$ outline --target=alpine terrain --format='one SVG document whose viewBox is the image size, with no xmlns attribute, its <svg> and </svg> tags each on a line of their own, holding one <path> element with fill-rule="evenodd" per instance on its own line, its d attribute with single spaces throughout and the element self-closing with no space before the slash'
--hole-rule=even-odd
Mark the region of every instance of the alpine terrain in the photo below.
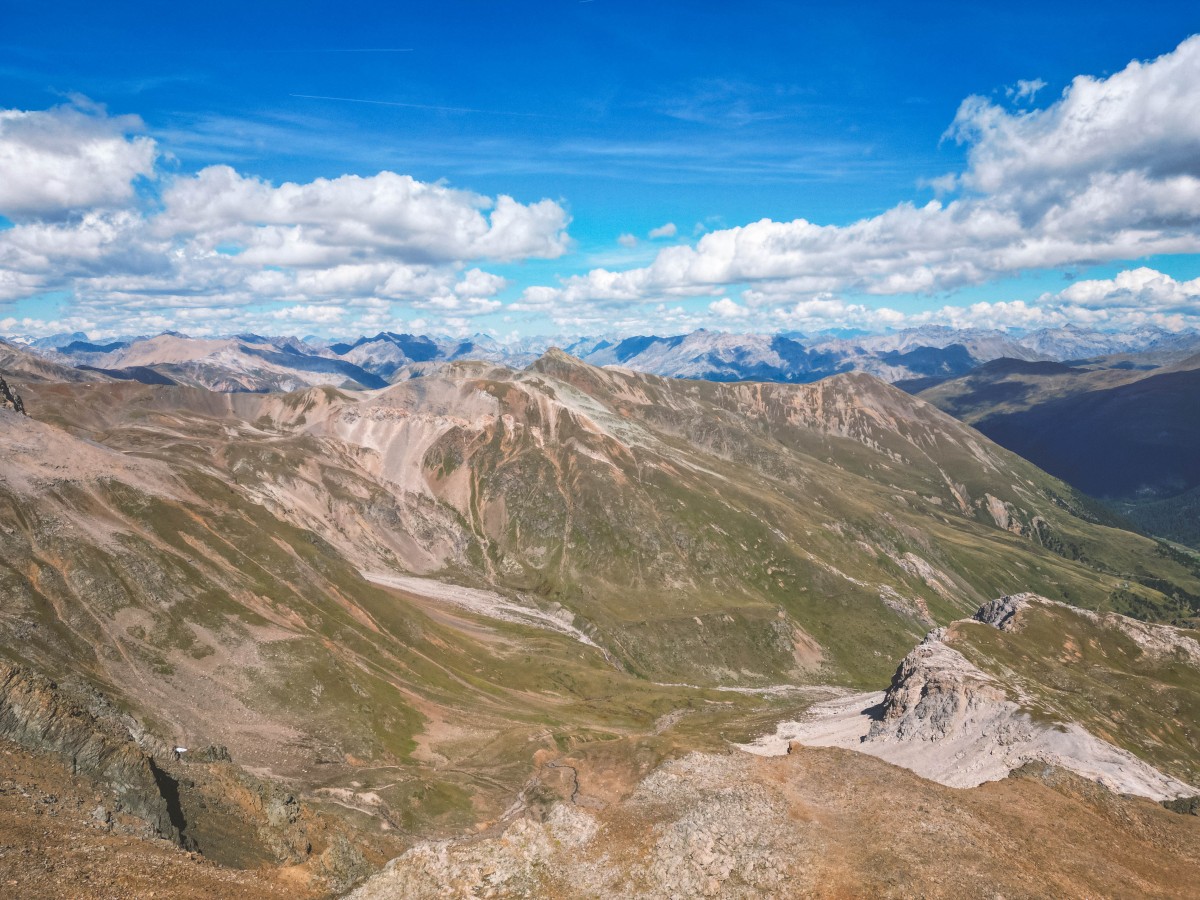
<svg viewBox="0 0 1200 900">
<path fill-rule="evenodd" d="M 12 401 L 0 413 L 0 759 L 0 880 L 22 896 L 335 896 L 875 896 L 1195 895 L 1200 849 L 1200 558 L 1181 546 L 1135 532 L 1106 507 L 929 403 L 862 371 L 802 384 L 682 380 L 586 362 L 553 348 L 519 368 L 488 360 L 430 360 L 395 383 L 373 382 L 367 357 L 277 375 L 288 350 L 247 336 L 202 349 L 240 377 L 220 376 L 168 335 L 173 362 L 136 354 L 79 369 L 11 345 L 2 362 Z M 137 365 L 170 378 L 125 377 Z"/>
<path fill-rule="evenodd" d="M 3 3 L 0 24 L 0 900 L 693 900 L 1041 900 L 1200 900 L 1200 21 L 1190 4 L 758 3 L 247 3 Z"/>
</svg>

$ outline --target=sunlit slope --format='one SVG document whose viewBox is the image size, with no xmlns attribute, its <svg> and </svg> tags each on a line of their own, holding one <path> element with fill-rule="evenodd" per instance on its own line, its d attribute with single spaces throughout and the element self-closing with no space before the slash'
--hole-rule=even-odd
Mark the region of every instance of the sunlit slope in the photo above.
<svg viewBox="0 0 1200 900">
<path fill-rule="evenodd" d="M 867 376 L 841 376 L 808 386 L 690 383 L 591 367 L 552 353 L 526 371 L 463 362 L 373 393 L 317 388 L 291 394 L 253 395 L 136 384 L 26 384 L 30 420 L 0 413 L 0 625 L 4 655 L 65 683 L 87 682 L 114 699 L 162 742 L 228 745 L 236 762 L 262 774 L 288 777 L 306 799 L 346 819 L 387 853 L 396 841 L 495 820 L 546 761 L 566 752 L 597 761 L 621 783 L 631 784 L 665 756 L 746 739 L 804 708 L 805 694 L 757 695 L 719 690 L 798 683 L 878 686 L 929 627 L 961 618 L 996 596 L 1028 590 L 1089 608 L 1130 610 L 1149 618 L 1186 619 L 1200 587 L 1187 556 L 1159 554 L 1156 543 L 1095 521 L 1073 491 L 932 407 Z M 553 629 L 374 585 L 363 574 L 417 574 L 490 591 L 570 627 Z M 1054 648 L 1031 651 L 1042 665 Z"/>
<path fill-rule="evenodd" d="M 631 672 L 662 681 L 761 683 L 789 679 L 876 683 L 931 624 L 960 617 L 994 596 L 1028 590 L 1080 605 L 1172 619 L 1189 617 L 1200 584 L 1184 562 L 1162 556 L 1153 542 L 1100 523 L 1071 489 L 927 404 L 865 375 L 838 376 L 813 385 L 710 384 L 598 369 L 553 351 L 525 372 L 481 364 L 457 364 L 380 392 L 354 394 L 324 389 L 267 397 L 225 396 L 146 386 L 59 387 L 52 406 L 61 423 L 119 448 L 222 478 L 232 493 L 320 536 L 359 569 L 413 571 L 529 595 L 564 607 Z"/>
<path fill-rule="evenodd" d="M 500 813 L 528 778 L 534 752 L 653 733 L 656 720 L 673 709 L 697 706 L 697 728 L 763 706 L 756 698 L 655 685 L 620 671 L 597 649 L 548 630 L 474 616 L 368 583 L 331 543 L 278 517 L 209 469 L 202 445 L 172 440 L 162 420 L 155 425 L 159 450 L 171 464 L 78 439 L 55 427 L 0 416 L 0 593 L 0 654 L 68 685 L 87 684 L 119 703 L 160 744 L 193 748 L 227 745 L 237 763 L 261 774 L 286 778 L 307 798 L 359 823 L 368 839 L 398 840 L 436 828 L 460 828 Z M 204 813 L 193 826 L 203 832 Z"/>
</svg>

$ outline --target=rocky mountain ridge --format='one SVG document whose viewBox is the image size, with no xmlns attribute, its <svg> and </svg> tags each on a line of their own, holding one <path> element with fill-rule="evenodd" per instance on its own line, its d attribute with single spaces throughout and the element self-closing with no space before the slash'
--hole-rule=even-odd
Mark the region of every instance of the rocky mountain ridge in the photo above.
<svg viewBox="0 0 1200 900">
<path fill-rule="evenodd" d="M 960 376 L 984 363 L 1001 358 L 1062 361 L 1125 353 L 1200 351 L 1200 336 L 1148 328 L 1127 334 L 1088 331 L 1072 327 L 1022 333 L 924 326 L 887 334 L 852 337 L 740 334 L 701 330 L 682 335 L 611 338 L 574 338 L 558 341 L 571 354 L 596 366 L 617 365 L 662 376 L 722 381 L 746 380 L 806 383 L 841 372 L 864 371 L 891 382 L 911 382 Z M 319 383 L 372 388 L 403 378 L 409 368 L 472 359 L 518 367 L 528 365 L 556 342 L 544 337 L 502 342 L 483 334 L 464 339 L 386 332 L 342 342 L 242 334 L 220 339 L 196 339 L 175 333 L 95 343 L 79 332 L 38 340 L 24 345 L 59 364 L 78 366 L 136 380 L 155 378 L 231 391 L 285 391 Z"/>
</svg>

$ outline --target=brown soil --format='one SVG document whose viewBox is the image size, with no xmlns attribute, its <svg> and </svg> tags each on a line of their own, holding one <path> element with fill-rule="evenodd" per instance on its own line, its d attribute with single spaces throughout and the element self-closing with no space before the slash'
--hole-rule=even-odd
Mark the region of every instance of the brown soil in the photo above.
<svg viewBox="0 0 1200 900">
<path fill-rule="evenodd" d="M 1039 764 L 1027 766 L 1008 779 L 965 790 L 941 786 L 888 763 L 843 749 L 796 747 L 787 757 L 759 758 L 743 754 L 695 754 L 665 763 L 640 782 L 631 795 L 605 806 L 594 799 L 607 792 L 586 765 L 573 764 L 563 784 L 542 783 L 561 798 L 557 808 L 529 808 L 502 832 L 440 845 L 420 844 L 353 894 L 354 900 L 431 900 L 448 896 L 514 898 L 670 897 L 769 898 L 1007 898 L 1200 898 L 1200 817 L 1168 811 L 1152 801 L 1118 795 L 1064 770 Z M 549 765 L 569 768 L 563 757 Z"/>
</svg>

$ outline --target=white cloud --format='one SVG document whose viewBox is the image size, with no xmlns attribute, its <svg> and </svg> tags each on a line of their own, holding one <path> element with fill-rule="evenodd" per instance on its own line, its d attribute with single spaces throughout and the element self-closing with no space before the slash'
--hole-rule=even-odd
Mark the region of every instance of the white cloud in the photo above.
<svg viewBox="0 0 1200 900">
<path fill-rule="evenodd" d="M 455 293 L 462 296 L 491 297 L 508 287 L 509 283 L 505 278 L 475 268 L 468 271 L 454 287 Z"/>
<path fill-rule="evenodd" d="M 1105 80 L 1078 75 L 1056 103 L 1044 110 L 1011 114 L 982 97 L 969 97 L 961 106 L 948 134 L 970 144 L 967 185 L 982 192 L 1012 192 L 1033 211 L 1039 208 L 1032 194 L 1048 194 L 1047 199 L 1058 204 L 1099 177 L 1138 172 L 1149 182 L 1200 174 L 1200 35 L 1184 41 L 1176 50 L 1148 63 L 1134 62 Z"/>
<path fill-rule="evenodd" d="M 820 295 L 811 299 L 799 300 L 792 305 L 770 310 L 770 319 L 775 326 L 800 329 L 818 329 L 834 327 L 863 327 L 871 329 L 881 329 L 903 326 L 905 319 L 903 314 L 889 308 L 873 308 L 860 304 L 848 303 L 842 298 L 830 295 Z"/>
<path fill-rule="evenodd" d="M 741 292 L 740 302 L 725 295 L 704 305 L 702 312 L 689 312 L 677 306 L 611 302 L 564 303 L 558 291 L 552 288 L 528 289 L 517 308 L 549 314 L 557 325 L 587 333 L 663 333 L 705 327 L 751 332 L 769 332 L 792 329 L 810 332 L 837 327 L 878 331 L 935 324 L 953 327 L 1025 331 L 1069 325 L 1106 330 L 1130 330 L 1152 326 L 1176 332 L 1185 328 L 1200 329 L 1200 278 L 1182 282 L 1154 269 L 1143 267 L 1123 271 L 1108 279 L 1084 280 L 1031 300 L 1020 299 L 955 305 L 909 312 L 847 300 L 833 292 L 821 290 L 814 280 L 798 279 L 765 283 Z"/>
<path fill-rule="evenodd" d="M 142 122 L 135 116 L 108 117 L 102 107 L 81 101 L 43 111 L 0 110 L 0 214 L 17 221 L 32 217 L 55 217 L 80 209 L 118 206 L 133 198 L 135 179 L 153 176 L 158 150 L 154 140 L 141 134 Z"/>
<path fill-rule="evenodd" d="M 741 319 L 746 317 L 750 311 L 745 307 L 738 304 L 727 297 L 720 300 L 710 303 L 709 308 L 716 316 L 722 319 Z"/>
<path fill-rule="evenodd" d="M 546 285 L 531 285 L 509 304 L 507 280 L 485 270 L 494 263 L 560 257 L 570 250 L 568 213 L 552 200 L 524 204 L 504 194 L 491 197 L 391 172 L 277 185 L 222 165 L 168 178 L 154 168 L 160 150 L 135 117 L 115 117 L 83 101 L 40 112 L 0 111 L 0 212 L 16 224 L 0 233 L 0 304 L 54 290 L 72 297 L 54 323 L 107 333 L 187 326 L 200 333 L 327 321 L 345 332 L 421 313 L 430 328 L 467 329 L 473 318 L 506 309 L 568 329 L 605 331 L 683 328 L 722 322 L 744 328 L 847 326 L 874 328 L 927 322 L 1019 328 L 1075 322 L 1113 327 L 1155 322 L 1170 328 L 1199 321 L 1197 284 L 1136 267 L 1109 279 L 1085 281 L 1035 299 L 973 304 L 907 314 L 860 301 L 862 296 L 927 295 L 1030 271 L 1200 251 L 1200 35 L 1154 61 L 1133 63 L 1108 78 L 1078 77 L 1044 109 L 1025 108 L 1046 86 L 1038 79 L 1018 82 L 1008 93 L 1020 109 L 978 96 L 963 101 L 946 135 L 967 147 L 964 168 L 924 182 L 938 191 L 938 201 L 900 205 L 846 226 L 766 219 L 730 228 L 715 220 L 701 225 L 687 243 L 659 245 L 651 263 L 626 270 L 599 268 Z M 679 236 L 674 222 L 648 231 L 650 241 Z M 139 199 L 138 179 L 148 179 L 157 196 Z M 617 239 L 626 247 L 638 240 L 630 233 Z"/>
<path fill-rule="evenodd" d="M 1147 267 L 1119 272 L 1113 279 L 1091 280 L 1076 282 L 1052 298 L 1043 298 L 1043 302 L 1056 302 L 1062 305 L 1097 310 L 1139 311 L 1158 313 L 1175 313 L 1200 319 L 1200 278 L 1180 282 L 1168 275 Z"/>
<path fill-rule="evenodd" d="M 278 308 L 267 315 L 274 320 L 293 324 L 298 323 L 328 325 L 337 324 L 344 318 L 346 310 L 340 307 L 332 306 L 307 305 Z"/>
<path fill-rule="evenodd" d="M 522 303 L 570 316 L 570 306 L 654 303 L 670 297 L 721 295 L 732 285 L 746 284 L 759 293 L 759 302 L 786 305 L 821 292 L 857 292 L 882 295 L 935 293 L 1026 271 L 1166 254 L 1200 252 L 1200 39 L 1198 35 L 1153 62 L 1135 62 L 1107 79 L 1077 77 L 1057 102 L 1042 110 L 1011 112 L 980 96 L 964 100 L 947 135 L 968 145 L 968 167 L 962 174 L 937 180 L 941 190 L 960 189 L 958 198 L 919 205 L 903 203 L 879 215 L 844 226 L 821 225 L 802 219 L 782 223 L 768 219 L 706 233 L 693 245 L 665 247 L 647 267 L 621 271 L 598 269 L 526 291 Z M 1038 87 L 1032 81 L 1024 88 L 1027 95 Z"/>
<path fill-rule="evenodd" d="M 177 179 L 163 193 L 164 212 L 153 223 L 159 233 L 194 236 L 208 246 L 232 244 L 242 248 L 241 260 L 261 265 L 324 266 L 350 261 L 366 254 L 409 262 L 449 262 L 472 259 L 512 260 L 532 257 L 553 258 L 565 253 L 567 217 L 562 207 L 550 200 L 524 206 L 504 194 L 494 199 L 386 171 L 367 178 L 351 175 L 299 184 L 289 182 L 277 187 L 261 179 L 244 176 L 227 166 L 211 166 L 190 177 Z"/>
<path fill-rule="evenodd" d="M 1119 272 L 1114 278 L 1078 281 L 1057 292 L 1045 293 L 1032 302 L 1020 300 L 975 303 L 967 306 L 949 306 L 905 316 L 903 324 L 916 325 L 936 323 L 959 327 L 1027 330 L 1070 325 L 1107 330 L 1125 330 L 1153 326 L 1173 331 L 1200 327 L 1200 278 L 1182 282 L 1151 268 L 1140 267 Z"/>
<path fill-rule="evenodd" d="M 102 330 L 140 331 L 156 325 L 226 330 L 257 315 L 264 322 L 289 320 L 267 315 L 267 307 L 289 310 L 344 309 L 373 300 L 388 306 L 368 313 L 374 321 L 404 309 L 427 308 L 451 311 L 459 322 L 497 310 L 506 279 L 469 264 L 560 257 L 570 246 L 567 211 L 553 200 L 524 204 L 504 194 L 491 197 L 390 172 L 275 185 L 224 166 L 210 166 L 193 175 L 159 177 L 153 167 L 159 151 L 151 139 L 135 135 L 141 124 L 135 117 L 109 117 L 103 109 L 82 102 L 42 112 L 0 111 L 0 213 L 13 219 L 14 227 L 0 230 L 0 303 L 54 290 L 71 294 L 69 318 Z M 158 197 L 137 198 L 134 180 L 157 177 Z M 313 314 L 309 323 L 333 322 L 333 313 Z"/>
<path fill-rule="evenodd" d="M 631 249 L 637 246 L 638 240 L 635 235 L 628 233 L 622 233 L 617 239 L 617 243 L 623 247 Z"/>
<path fill-rule="evenodd" d="M 1047 87 L 1047 83 L 1040 78 L 1036 78 L 1031 80 L 1026 80 L 1022 79 L 1017 81 L 1016 85 L 1006 88 L 1006 96 L 1018 102 L 1027 100 L 1032 101 L 1041 90 Z"/>
</svg>

